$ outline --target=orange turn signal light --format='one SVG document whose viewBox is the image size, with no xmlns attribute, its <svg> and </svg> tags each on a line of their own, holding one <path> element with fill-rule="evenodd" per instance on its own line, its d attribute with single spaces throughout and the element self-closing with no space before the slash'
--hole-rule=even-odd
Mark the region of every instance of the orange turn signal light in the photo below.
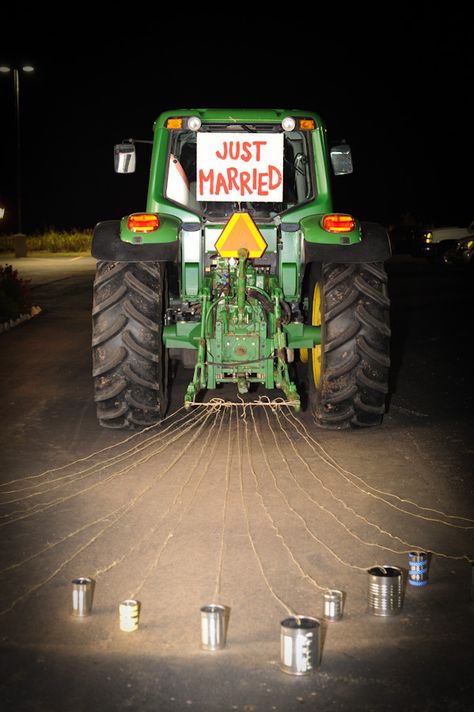
<svg viewBox="0 0 474 712">
<path fill-rule="evenodd" d="M 136 213 L 129 216 L 128 221 L 128 229 L 136 233 L 146 233 L 154 231 L 158 229 L 160 225 L 159 217 L 155 214 L 143 213 Z"/>
<path fill-rule="evenodd" d="M 300 119 L 299 122 L 299 128 L 305 130 L 314 130 L 316 126 L 315 127 L 315 123 L 314 119 Z"/>
<path fill-rule="evenodd" d="M 181 118 L 168 118 L 166 122 L 166 128 L 171 129 L 181 129 L 182 127 L 183 119 Z"/>
<path fill-rule="evenodd" d="M 356 226 L 356 221 L 351 215 L 343 214 L 328 214 L 323 217 L 322 224 L 323 229 L 329 232 L 338 233 L 345 233 L 353 231 Z"/>
</svg>

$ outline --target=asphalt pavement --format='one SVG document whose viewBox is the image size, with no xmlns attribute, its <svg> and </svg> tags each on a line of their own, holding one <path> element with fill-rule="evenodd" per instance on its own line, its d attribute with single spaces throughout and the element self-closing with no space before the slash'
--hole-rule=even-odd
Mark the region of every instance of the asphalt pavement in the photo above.
<svg viewBox="0 0 474 712">
<path fill-rule="evenodd" d="M 470 338 L 473 326 L 474 290 L 471 271 L 396 257 L 388 265 L 392 303 L 392 373 L 388 410 L 381 428 L 338 433 L 316 429 L 309 414 L 261 405 L 198 407 L 189 414 L 180 409 L 190 371 L 175 369 L 170 414 L 161 425 L 140 433 L 104 430 L 97 425 L 91 380 L 90 321 L 94 259 L 12 259 L 22 276 L 30 279 L 41 314 L 0 336 L 1 385 L 0 394 L 1 469 L 0 474 L 0 650 L 1 658 L 0 709 L 24 712 L 239 710 L 247 712 L 309 710 L 405 710 L 462 712 L 472 709 L 473 612 L 472 573 L 474 512 L 473 377 Z M 384 619 L 368 613 L 368 568 L 378 566 L 408 567 L 408 550 L 430 551 L 429 583 L 421 588 L 404 584 L 403 604 L 398 614 Z M 322 655 L 309 674 L 295 677 L 280 670 L 281 620 L 304 615 L 319 619 Z M 213 652 L 201 650 L 201 606 L 218 603 L 226 607 L 226 647 Z M 72 579 L 89 576 L 96 581 L 91 615 L 81 620 L 71 615 Z M 128 633 L 119 629 L 119 602 L 132 598 L 141 602 L 139 629 Z M 345 593 L 344 614 L 338 622 L 323 618 L 323 591 L 337 588 Z M 236 393 L 230 386 L 204 398 L 236 401 Z M 296 375 L 303 385 L 303 368 Z"/>
</svg>

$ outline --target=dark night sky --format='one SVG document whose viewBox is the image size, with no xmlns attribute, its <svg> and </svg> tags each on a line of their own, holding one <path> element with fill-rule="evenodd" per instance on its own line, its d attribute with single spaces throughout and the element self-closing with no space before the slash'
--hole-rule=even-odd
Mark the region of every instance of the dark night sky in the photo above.
<svg viewBox="0 0 474 712">
<path fill-rule="evenodd" d="M 343 9 L 309 20 L 301 4 L 280 13 L 268 5 L 270 16 L 256 23 L 247 4 L 245 13 L 226 9 L 198 20 L 199 10 L 176 5 L 176 15 L 168 18 L 137 10 L 137 17 L 112 17 L 107 24 L 100 24 L 85 12 L 51 27 L 42 15 L 12 16 L 3 22 L 0 64 L 32 63 L 37 71 L 21 77 L 23 220 L 26 233 L 52 225 L 64 229 L 93 226 L 98 220 L 116 218 L 145 206 L 149 147 L 138 147 L 139 171 L 133 176 L 114 175 L 112 145 L 126 137 L 150 139 L 153 121 L 162 110 L 183 107 L 222 106 L 302 108 L 317 111 L 326 122 L 330 139 L 345 138 L 352 146 L 356 173 L 335 182 L 335 208 L 389 225 L 409 210 L 424 222 L 466 224 L 474 219 L 470 169 L 473 163 L 472 140 L 472 45 L 467 10 L 452 2 L 444 12 L 424 3 L 369 6 L 364 10 L 350 13 Z M 11 216 L 15 206 L 16 143 L 11 75 L 0 75 L 0 126 L 3 145 L 0 167 L 0 202 Z M 2 232 L 15 230 L 12 219 L 3 220 Z"/>
</svg>

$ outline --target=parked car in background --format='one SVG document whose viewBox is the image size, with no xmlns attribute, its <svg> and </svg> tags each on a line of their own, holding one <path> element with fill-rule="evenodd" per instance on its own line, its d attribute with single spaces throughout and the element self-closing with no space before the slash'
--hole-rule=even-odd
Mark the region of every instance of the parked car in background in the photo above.
<svg viewBox="0 0 474 712">
<path fill-rule="evenodd" d="M 471 236 L 462 238 L 454 243 L 452 249 L 446 249 L 443 253 L 442 260 L 446 263 L 459 265 L 474 266 L 474 236 Z"/>
<path fill-rule="evenodd" d="M 455 227 L 455 226 L 431 228 L 422 230 L 418 233 L 418 239 L 414 239 L 415 250 L 418 250 L 420 255 L 447 262 L 451 261 L 453 255 L 456 253 L 459 245 L 461 253 L 465 247 L 469 251 L 467 244 L 471 239 L 474 239 L 474 221 L 467 227 Z"/>
</svg>

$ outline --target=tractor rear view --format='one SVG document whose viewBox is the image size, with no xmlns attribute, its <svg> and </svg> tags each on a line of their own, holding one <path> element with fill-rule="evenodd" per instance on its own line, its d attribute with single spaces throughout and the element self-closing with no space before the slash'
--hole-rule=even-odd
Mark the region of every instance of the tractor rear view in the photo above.
<svg viewBox="0 0 474 712">
<path fill-rule="evenodd" d="M 102 426 L 118 428 L 147 426 L 163 418 L 168 407 L 169 359 L 177 359 L 192 370 L 183 403 L 188 409 L 198 402 L 204 392 L 232 382 L 241 396 L 256 387 L 281 390 L 283 402 L 299 411 L 301 398 L 292 375 L 295 361 L 306 364 L 308 402 L 318 426 L 337 429 L 380 424 L 385 410 L 389 367 L 389 304 L 384 261 L 391 255 L 387 233 L 379 224 L 361 222 L 350 214 L 332 212 L 330 166 L 337 176 L 352 172 L 350 149 L 345 143 L 328 149 L 325 126 L 317 114 L 302 111 L 201 109 L 164 112 L 155 123 L 146 211 L 99 223 L 94 230 L 92 253 L 98 260 L 94 291 L 93 322 L 93 374 L 98 417 Z M 133 140 L 115 146 L 116 172 L 133 173 L 136 158 Z"/>
</svg>

